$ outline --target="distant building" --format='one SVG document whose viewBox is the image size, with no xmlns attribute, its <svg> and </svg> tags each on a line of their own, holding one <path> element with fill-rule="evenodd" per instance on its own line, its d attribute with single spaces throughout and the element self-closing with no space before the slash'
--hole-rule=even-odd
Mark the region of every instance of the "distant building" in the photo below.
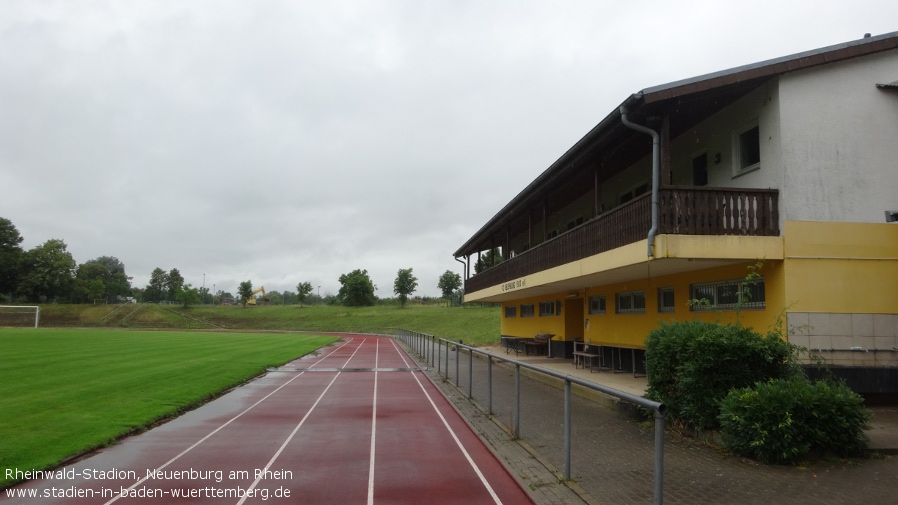
<svg viewBox="0 0 898 505">
<path fill-rule="evenodd" d="M 482 227 L 453 254 L 466 264 L 465 300 L 502 303 L 501 333 L 527 338 L 539 333 L 554 334 L 550 349 L 555 356 L 570 356 L 575 340 L 601 344 L 616 368 L 631 369 L 632 348 L 642 349 L 645 336 L 662 321 L 697 319 L 733 321 L 737 315 L 742 323 L 764 332 L 783 314 L 792 342 L 809 348 L 833 364 L 883 372 L 898 365 L 898 223 L 889 223 L 898 213 L 898 31 L 648 88 L 628 97 Z M 473 275 L 471 265 L 494 248 L 501 254 L 502 262 Z M 760 264 L 754 284 L 744 280 Z M 703 298 L 711 307 L 687 302 Z"/>
</svg>

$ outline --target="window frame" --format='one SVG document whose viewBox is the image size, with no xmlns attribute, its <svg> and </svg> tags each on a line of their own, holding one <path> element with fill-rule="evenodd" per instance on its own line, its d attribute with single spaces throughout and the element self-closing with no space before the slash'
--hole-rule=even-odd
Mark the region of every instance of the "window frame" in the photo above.
<svg viewBox="0 0 898 505">
<path fill-rule="evenodd" d="M 675 291 L 673 287 L 662 287 L 657 290 L 658 301 L 658 313 L 676 313 Z M 664 304 L 664 295 L 668 293 L 671 295 L 671 302 L 668 306 Z"/>
<path fill-rule="evenodd" d="M 505 307 L 505 318 L 516 318 L 517 316 L 517 306 L 515 305 L 508 305 L 506 306 Z"/>
<path fill-rule="evenodd" d="M 756 119 L 733 131 L 733 178 L 738 177 L 761 168 L 761 134 L 758 120 Z M 757 139 L 757 161 L 743 166 L 743 157 L 746 147 L 743 141 L 744 135 L 756 129 L 758 130 Z"/>
<path fill-rule="evenodd" d="M 534 317 L 535 315 L 534 308 L 534 304 L 520 304 L 520 317 L 524 318 L 525 317 Z"/>
<path fill-rule="evenodd" d="M 704 312 L 725 310 L 729 311 L 742 310 L 766 310 L 766 286 L 763 276 L 752 280 L 740 279 L 734 279 L 690 284 L 689 290 L 690 294 L 690 312 Z M 751 297 L 755 300 L 742 303 L 741 301 L 746 285 L 751 291 Z M 705 296 L 699 296 L 698 292 L 713 293 L 713 300 Z M 725 299 L 735 297 L 733 301 L 727 300 L 721 304 L 721 298 Z M 708 303 L 701 302 L 708 299 Z"/>
<path fill-rule="evenodd" d="M 556 315 L 556 303 L 553 301 L 549 301 L 545 302 L 539 302 L 539 317 L 550 317 Z"/>
<path fill-rule="evenodd" d="M 645 290 L 632 290 L 634 291 L 620 292 L 615 294 L 615 314 L 646 314 L 645 299 Z M 625 300 L 629 298 L 629 307 L 623 308 L 622 300 Z M 639 308 L 635 302 L 641 297 L 642 305 Z"/>
<path fill-rule="evenodd" d="M 593 315 L 604 315 L 607 313 L 606 296 L 604 295 L 593 295 L 588 298 L 588 314 Z M 600 302 L 598 307 L 594 311 L 593 304 L 593 300 Z"/>
</svg>

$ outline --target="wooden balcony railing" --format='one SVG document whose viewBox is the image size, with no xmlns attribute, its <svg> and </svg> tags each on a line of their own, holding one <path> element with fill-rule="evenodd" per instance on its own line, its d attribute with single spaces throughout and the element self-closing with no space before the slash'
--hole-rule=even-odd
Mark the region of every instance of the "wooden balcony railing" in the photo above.
<svg viewBox="0 0 898 505">
<path fill-rule="evenodd" d="M 779 236 L 778 191 L 769 189 L 742 189 L 691 187 L 667 187 L 659 191 L 660 216 L 658 234 L 714 235 Z M 470 293 L 597 254 L 645 239 L 651 226 L 651 194 L 646 194 L 635 199 L 470 278 L 465 281 L 465 292 Z"/>
</svg>

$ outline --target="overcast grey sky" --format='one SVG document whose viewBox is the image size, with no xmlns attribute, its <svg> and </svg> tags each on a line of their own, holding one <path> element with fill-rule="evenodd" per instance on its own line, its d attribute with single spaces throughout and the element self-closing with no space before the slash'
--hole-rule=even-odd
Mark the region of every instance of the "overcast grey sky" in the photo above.
<svg viewBox="0 0 898 505">
<path fill-rule="evenodd" d="M 898 2 L 891 0 L 739 2 L 689 1 L 517 1 L 93 0 L 1 0 L 0 9 L 0 216 L 13 221 L 27 250 L 50 239 L 63 239 L 79 264 L 104 255 L 121 259 L 135 286 L 144 287 L 153 268 L 178 268 L 189 283 L 233 292 L 244 279 L 270 290 L 294 290 L 298 282 L 309 281 L 324 294 L 339 290 L 338 276 L 358 268 L 367 269 L 383 298 L 391 296 L 397 270 L 412 267 L 419 280 L 418 295 L 437 296 L 437 277 L 446 270 L 463 273 L 451 254 L 505 204 L 634 91 L 659 84 L 789 54 L 898 30 Z"/>
</svg>

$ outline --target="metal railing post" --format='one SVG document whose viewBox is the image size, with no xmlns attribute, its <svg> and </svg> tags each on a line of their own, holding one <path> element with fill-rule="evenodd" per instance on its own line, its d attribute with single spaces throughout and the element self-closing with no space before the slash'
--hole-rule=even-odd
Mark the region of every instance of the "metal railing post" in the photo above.
<svg viewBox="0 0 898 505">
<path fill-rule="evenodd" d="M 513 431 L 516 438 L 521 438 L 520 435 L 520 364 L 515 361 L 515 365 L 514 384 L 515 382 L 514 407 L 513 422 L 514 426 Z"/>
<path fill-rule="evenodd" d="M 564 467 L 563 479 L 568 482 L 571 478 L 571 439 L 572 435 L 571 430 L 571 384 L 570 380 L 565 380 L 564 384 Z"/>
<path fill-rule="evenodd" d="M 456 378 L 455 376 L 456 383 L 456 387 L 460 387 L 459 365 L 460 361 L 460 345 L 456 344 L 455 346 L 456 350 L 455 360 L 455 364 Z"/>
<path fill-rule="evenodd" d="M 492 366 L 493 364 L 491 356 L 487 356 L 488 362 L 487 371 L 488 377 L 487 381 L 488 395 L 488 414 L 493 416 L 493 390 L 492 385 L 493 381 L 492 374 Z"/>
<path fill-rule="evenodd" d="M 658 409 L 655 409 L 654 418 L 655 416 L 655 436 L 654 487 L 654 505 L 663 505 L 664 456 L 664 444 L 665 414 Z"/>
<path fill-rule="evenodd" d="M 469 372 L 468 377 L 469 381 L 468 386 L 468 397 L 469 399 L 473 398 L 473 350 L 468 349 L 469 359 Z"/>
</svg>

